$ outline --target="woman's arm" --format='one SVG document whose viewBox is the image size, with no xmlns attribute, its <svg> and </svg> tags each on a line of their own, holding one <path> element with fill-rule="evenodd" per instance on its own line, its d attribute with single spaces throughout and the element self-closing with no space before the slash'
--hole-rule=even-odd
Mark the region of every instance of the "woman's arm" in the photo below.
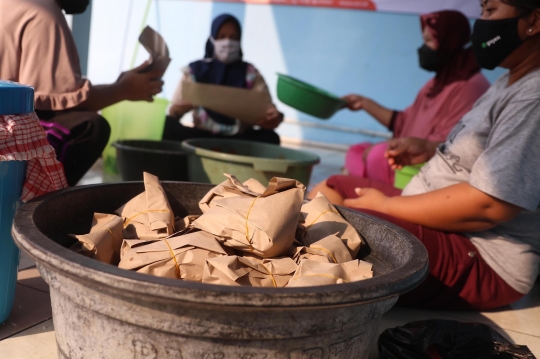
<svg viewBox="0 0 540 359">
<path fill-rule="evenodd" d="M 351 94 L 342 98 L 347 102 L 347 106 L 350 110 L 355 111 L 364 110 L 382 124 L 387 127 L 389 127 L 394 111 L 389 109 L 382 106 L 376 102 L 368 98 L 359 95 Z"/>
<path fill-rule="evenodd" d="M 149 65 L 145 62 L 141 66 L 121 74 L 115 83 L 108 85 L 100 85 L 92 86 L 87 99 L 75 107 L 76 110 L 91 111 L 98 111 L 106 107 L 124 100 L 135 101 L 145 101 L 152 102 L 155 95 L 162 91 L 163 82 L 160 78 L 163 71 L 143 72 Z"/>
<path fill-rule="evenodd" d="M 376 211 L 420 225 L 438 230 L 457 232 L 472 232 L 490 229 L 517 216 L 523 209 L 517 206 L 501 200 L 487 194 L 466 183 L 462 183 L 424 194 L 411 196 L 387 197 L 379 191 L 372 189 L 357 189 L 358 198 L 345 200 L 344 205 L 348 207 L 368 209 Z"/>
</svg>

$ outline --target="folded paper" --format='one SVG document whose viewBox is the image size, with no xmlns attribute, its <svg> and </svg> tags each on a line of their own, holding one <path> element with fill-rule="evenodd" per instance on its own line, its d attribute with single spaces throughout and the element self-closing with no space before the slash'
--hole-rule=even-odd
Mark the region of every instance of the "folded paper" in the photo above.
<svg viewBox="0 0 540 359">
<path fill-rule="evenodd" d="M 78 251 L 83 254 L 105 263 L 116 265 L 120 259 L 120 251 L 123 239 L 123 219 L 115 215 L 99 213 L 95 213 L 93 218 L 91 230 L 88 234 L 75 236 L 78 240 L 80 244 Z"/>
<path fill-rule="evenodd" d="M 139 41 L 143 46 L 149 53 L 150 57 L 148 61 L 150 64 L 148 68 L 144 71 L 159 71 L 164 74 L 171 60 L 169 56 L 169 51 L 167 45 L 161 35 L 149 26 L 146 26 L 142 32 L 139 37 Z"/>
<path fill-rule="evenodd" d="M 208 259 L 204 270 L 202 283 L 210 284 L 240 286 L 267 287 L 273 287 L 280 288 L 286 286 L 293 274 L 297 270 L 297 266 L 292 259 L 288 258 L 270 259 L 261 259 L 250 256 L 238 257 L 240 256 L 227 256 Z"/>
<path fill-rule="evenodd" d="M 212 207 L 215 207 L 215 204 L 211 204 L 213 200 L 222 198 L 243 196 L 252 197 L 259 197 L 267 188 L 255 179 L 250 179 L 242 184 L 234 175 L 224 174 L 227 180 L 218 185 L 208 192 L 199 203 L 200 210 L 204 213 Z"/>
<path fill-rule="evenodd" d="M 131 200 L 115 212 L 123 218 L 124 224 L 124 239 L 130 239 L 152 240 L 164 238 L 174 234 L 174 215 L 171 208 L 164 191 L 157 177 L 145 172 L 143 176 L 144 180 L 145 191 Z"/>
<path fill-rule="evenodd" d="M 349 222 L 345 220 L 337 210 L 322 193 L 318 193 L 314 199 L 302 206 L 298 236 L 301 242 L 308 247 L 313 243 L 322 239 L 330 235 L 335 235 L 343 240 L 347 246 L 352 258 L 356 258 L 362 242 L 362 238 L 353 226 Z"/>
<path fill-rule="evenodd" d="M 162 239 L 152 243 L 140 246 L 135 246 L 125 251 L 118 268 L 133 270 L 138 272 L 168 278 L 174 278 L 192 281 L 202 281 L 203 270 L 207 259 L 228 255 L 227 251 L 222 247 L 213 235 L 200 231 L 166 239 Z"/>
<path fill-rule="evenodd" d="M 352 261 L 352 258 L 346 245 L 340 238 L 334 235 L 329 236 L 324 238 L 307 246 L 302 246 L 293 248 L 292 253 L 292 257 L 298 265 L 302 260 L 307 259 L 314 261 L 326 263 L 342 263 Z"/>
<path fill-rule="evenodd" d="M 358 281 L 373 277 L 372 265 L 366 261 L 355 260 L 339 264 L 327 263 L 323 263 L 306 259 L 301 262 L 293 277 L 290 280 L 287 287 L 321 286 L 326 285 L 340 284 Z"/>
<path fill-rule="evenodd" d="M 266 113 L 271 105 L 271 100 L 268 93 L 259 91 L 249 90 L 241 88 L 184 81 L 181 86 L 182 90 L 182 101 L 190 103 L 194 105 L 204 107 L 229 117 L 237 119 L 244 123 L 254 125 L 266 117 Z"/>
</svg>

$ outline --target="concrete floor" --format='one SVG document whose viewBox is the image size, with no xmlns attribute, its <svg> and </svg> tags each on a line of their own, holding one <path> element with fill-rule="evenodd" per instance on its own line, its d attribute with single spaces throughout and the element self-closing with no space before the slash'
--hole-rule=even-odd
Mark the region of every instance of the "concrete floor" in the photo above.
<svg viewBox="0 0 540 359">
<path fill-rule="evenodd" d="M 57 358 L 54 328 L 47 285 L 41 278 L 31 259 L 22 254 L 19 269 L 19 275 L 14 308 L 12 314 L 5 323 L 0 324 L 0 359 L 48 359 Z M 496 311 L 484 312 L 456 312 L 430 311 L 395 307 L 383 316 L 379 329 L 379 334 L 385 329 L 395 327 L 413 321 L 431 319 L 445 319 L 481 323 L 491 326 L 514 343 L 528 346 L 533 353 L 540 358 L 540 282 L 531 293 L 517 303 Z M 311 186 L 331 175 L 340 172 L 344 162 L 344 153 L 337 150 L 314 148 L 302 148 L 317 153 L 321 158 L 321 164 L 315 167 L 312 175 Z M 103 178 L 100 161 L 85 177 L 80 184 L 92 184 L 116 180 L 113 178 Z M 369 359 L 378 358 L 375 341 Z"/>
</svg>

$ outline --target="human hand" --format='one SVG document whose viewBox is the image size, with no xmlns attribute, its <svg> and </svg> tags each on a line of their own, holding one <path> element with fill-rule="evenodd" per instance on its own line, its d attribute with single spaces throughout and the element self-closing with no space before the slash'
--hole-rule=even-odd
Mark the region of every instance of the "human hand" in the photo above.
<svg viewBox="0 0 540 359">
<path fill-rule="evenodd" d="M 279 112 L 275 106 L 271 106 L 267 111 L 266 117 L 258 122 L 257 124 L 262 128 L 268 130 L 272 130 L 278 127 L 283 120 L 284 116 L 283 114 Z"/>
<path fill-rule="evenodd" d="M 357 111 L 365 109 L 366 103 L 370 100 L 365 97 L 359 95 L 353 94 L 352 94 L 345 96 L 341 98 L 346 101 L 346 107 L 352 111 Z"/>
<path fill-rule="evenodd" d="M 406 138 L 399 138 L 388 141 L 388 147 L 385 154 L 389 164 L 393 170 L 400 169 L 404 166 L 409 165 L 419 164 L 427 161 L 435 155 L 436 149 L 439 144 L 438 142 L 433 142 L 417 138 L 408 137 Z"/>
<path fill-rule="evenodd" d="M 345 199 L 343 203 L 345 207 L 352 208 L 360 208 L 385 213 L 386 208 L 389 198 L 381 192 L 375 189 L 369 188 L 362 189 L 358 188 L 355 188 L 355 192 L 358 196 L 357 198 L 349 199 Z"/>
<path fill-rule="evenodd" d="M 188 112 L 194 109 L 194 107 L 191 103 L 185 102 L 181 101 L 183 102 L 177 103 L 173 103 L 169 109 L 169 116 L 176 118 L 180 118 L 181 117 Z"/>
<path fill-rule="evenodd" d="M 125 99 L 131 101 L 143 101 L 153 102 L 153 96 L 161 92 L 164 83 L 160 78 L 163 74 L 162 70 L 148 71 L 149 64 L 146 60 L 143 64 L 138 67 L 128 71 L 123 72 L 118 78 L 116 83 L 118 84 Z"/>
</svg>

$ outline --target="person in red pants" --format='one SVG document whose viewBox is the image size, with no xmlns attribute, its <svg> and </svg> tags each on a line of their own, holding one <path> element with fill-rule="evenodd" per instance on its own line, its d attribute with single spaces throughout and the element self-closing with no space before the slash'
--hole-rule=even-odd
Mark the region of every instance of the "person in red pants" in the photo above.
<svg viewBox="0 0 540 359">
<path fill-rule="evenodd" d="M 335 176 L 320 184 L 308 196 L 312 198 L 320 190 L 334 203 L 376 215 L 408 230 L 422 241 L 429 252 L 430 274 L 426 281 L 416 289 L 400 298 L 400 304 L 426 308 L 487 310 L 512 303 L 531 291 L 540 269 L 540 168 L 537 163 L 540 156 L 540 32 L 540 3 L 532 0 L 482 0 L 482 17 L 475 22 L 472 40 L 477 61 L 483 68 L 492 69 L 499 66 L 510 70 L 498 80 L 452 130 L 443 144 L 414 138 L 392 140 L 385 155 L 394 169 L 406 165 L 428 162 L 401 193 L 385 184 L 347 176 Z"/>
</svg>

